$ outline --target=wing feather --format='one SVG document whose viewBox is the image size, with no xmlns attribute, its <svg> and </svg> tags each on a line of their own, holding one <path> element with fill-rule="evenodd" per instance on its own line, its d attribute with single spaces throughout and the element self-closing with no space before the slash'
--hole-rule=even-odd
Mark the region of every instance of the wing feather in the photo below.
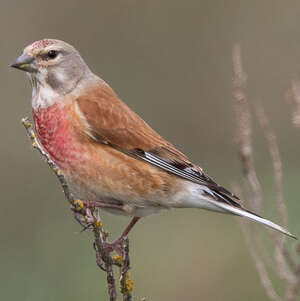
<svg viewBox="0 0 300 301">
<path fill-rule="evenodd" d="M 220 208 L 235 215 L 240 215 L 268 226 L 295 238 L 291 233 L 274 223 L 263 218 L 241 206 L 237 197 L 223 187 L 218 185 L 209 177 L 205 174 L 199 166 L 193 164 L 185 155 L 175 148 L 175 146 L 166 141 L 136 114 L 123 103 L 109 86 L 104 81 L 99 81 L 93 89 L 89 89 L 76 99 L 76 104 L 83 116 L 87 125 L 85 129 L 88 138 L 95 142 L 107 145 L 127 155 L 162 169 L 167 172 L 187 180 L 207 187 L 207 200 L 211 203 Z"/>
<path fill-rule="evenodd" d="M 104 82 L 99 82 L 96 87 L 87 91 L 77 98 L 77 104 L 81 112 L 89 125 L 88 130 L 90 131 L 89 136 L 94 138 L 98 143 L 106 144 L 130 156 L 148 163 L 189 181 L 209 187 L 211 189 L 219 192 L 226 196 L 239 200 L 237 197 L 223 187 L 218 185 L 209 177 L 205 174 L 199 166 L 195 165 L 181 152 L 173 145 L 165 140 L 144 121 L 121 101 L 111 88 Z"/>
</svg>

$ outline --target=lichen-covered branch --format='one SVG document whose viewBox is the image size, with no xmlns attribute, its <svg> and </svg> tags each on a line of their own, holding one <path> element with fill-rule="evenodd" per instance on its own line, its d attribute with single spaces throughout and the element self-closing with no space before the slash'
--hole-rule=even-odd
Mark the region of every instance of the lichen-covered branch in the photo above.
<svg viewBox="0 0 300 301">
<path fill-rule="evenodd" d="M 112 257 L 110 253 L 105 246 L 108 235 L 107 231 L 103 229 L 103 225 L 99 213 L 99 208 L 90 206 L 87 206 L 85 202 L 80 200 L 76 200 L 69 189 L 67 182 L 64 176 L 57 165 L 52 161 L 39 142 L 34 131 L 32 123 L 30 123 L 28 118 L 23 118 L 21 121 L 22 125 L 24 126 L 34 148 L 38 150 L 57 177 L 63 189 L 66 198 L 71 205 L 71 209 L 74 213 L 74 216 L 79 223 L 84 226 L 84 229 L 92 229 L 94 236 L 94 247 L 96 254 L 96 263 L 102 270 L 106 272 L 107 288 L 110 301 L 117 301 L 117 292 L 113 266 L 118 266 L 120 269 L 120 290 L 123 297 L 123 301 L 131 301 L 132 299 L 133 282 L 129 277 L 130 262 L 129 255 L 129 242 L 128 238 L 125 238 L 125 242 L 123 248 L 123 257 L 117 256 Z"/>
<path fill-rule="evenodd" d="M 134 283 L 133 282 L 130 278 L 129 271 L 130 267 L 129 248 L 129 244 L 128 237 L 124 242 L 124 253 L 122 265 L 120 268 L 120 281 L 121 291 L 123 295 L 123 301 L 130 301 L 132 300 L 132 296 L 131 294 L 134 287 Z"/>
</svg>

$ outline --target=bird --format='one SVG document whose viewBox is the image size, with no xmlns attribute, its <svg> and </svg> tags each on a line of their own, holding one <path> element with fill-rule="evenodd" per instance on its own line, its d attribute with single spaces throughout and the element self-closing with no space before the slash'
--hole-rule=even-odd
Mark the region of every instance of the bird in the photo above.
<svg viewBox="0 0 300 301">
<path fill-rule="evenodd" d="M 179 208 L 197 208 L 240 216 L 262 224 L 294 238 L 297 238 L 287 230 L 275 223 L 245 208 L 238 197 L 225 188 L 219 185 L 203 171 L 201 167 L 191 162 L 189 158 L 157 133 L 140 117 L 126 105 L 106 82 L 92 72 L 76 49 L 66 42 L 55 39 L 42 39 L 29 45 L 11 66 L 26 72 L 32 85 L 32 111 L 35 128 L 39 141 L 44 149 L 60 169 L 66 180 L 70 190 L 77 199 L 89 201 L 98 207 L 116 214 L 131 216 L 132 220 L 118 239 L 110 247 L 110 251 L 118 250 L 124 239 L 139 219 L 164 209 Z"/>
</svg>

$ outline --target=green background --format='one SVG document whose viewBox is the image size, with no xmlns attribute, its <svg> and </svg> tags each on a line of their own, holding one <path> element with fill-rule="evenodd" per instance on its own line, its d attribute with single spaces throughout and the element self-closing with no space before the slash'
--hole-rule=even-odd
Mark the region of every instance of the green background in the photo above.
<svg viewBox="0 0 300 301">
<path fill-rule="evenodd" d="M 31 146 L 19 122 L 21 118 L 31 114 L 31 89 L 25 74 L 8 68 L 25 46 L 40 38 L 57 38 L 67 41 L 77 48 L 93 71 L 109 82 L 123 100 L 166 138 L 175 144 L 219 183 L 230 188 L 233 182 L 242 183 L 241 168 L 234 141 L 236 131 L 232 95 L 233 88 L 232 51 L 234 43 L 241 42 L 244 66 L 248 74 L 248 95 L 251 106 L 259 100 L 263 104 L 278 136 L 284 171 L 284 188 L 289 214 L 289 230 L 300 237 L 299 210 L 299 171 L 300 131 L 294 128 L 291 121 L 291 107 L 285 101 L 286 94 L 291 85 L 291 79 L 300 79 L 300 2 L 276 0 L 234 1 L 181 1 L 177 0 L 159 1 L 132 0 L 122 1 L 32 1 L 1 0 L 0 5 L 0 22 L 1 134 L 0 147 L 1 151 L 0 268 L 0 300 L 106 300 L 105 274 L 96 267 L 91 233 L 78 234 L 80 227 L 74 220 L 55 177 Z M 150 300 L 267 300 L 236 218 L 193 209 L 186 209 L 160 213 L 143 219 L 130 234 L 132 266 L 136 300 L 146 297 Z M 272 168 L 265 140 L 254 119 L 255 164 L 263 187 L 265 207 L 264 216 L 280 222 L 276 213 Z M 127 218 L 103 214 L 105 225 L 114 238 L 128 222 Z M 273 274 L 277 290 L 282 293 L 285 285 Z M 265 240 L 268 232 L 262 225 L 255 228 Z M 288 248 L 293 248 L 294 242 L 289 239 Z M 271 247 L 267 251 L 272 258 L 273 253 Z"/>
</svg>

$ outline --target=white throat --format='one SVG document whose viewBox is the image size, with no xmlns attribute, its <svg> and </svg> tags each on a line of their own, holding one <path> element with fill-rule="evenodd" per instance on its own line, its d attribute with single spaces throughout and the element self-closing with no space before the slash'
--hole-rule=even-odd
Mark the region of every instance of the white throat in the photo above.
<svg viewBox="0 0 300 301">
<path fill-rule="evenodd" d="M 64 100 L 66 95 L 72 94 L 76 97 L 84 90 L 90 85 L 96 81 L 104 82 L 103 80 L 94 75 L 94 74 L 90 72 L 80 79 L 73 85 L 72 90 L 66 89 L 63 92 L 58 90 L 53 89 L 47 82 L 44 77 L 38 76 L 38 77 L 34 74 L 28 73 L 32 87 L 32 107 L 34 111 L 40 108 L 45 109 L 55 104 Z"/>
<path fill-rule="evenodd" d="M 35 112 L 38 108 L 45 109 L 60 101 L 61 96 L 56 92 L 45 82 L 41 82 L 33 75 L 29 73 L 26 73 L 29 75 L 30 81 L 32 85 L 32 107 Z"/>
</svg>

